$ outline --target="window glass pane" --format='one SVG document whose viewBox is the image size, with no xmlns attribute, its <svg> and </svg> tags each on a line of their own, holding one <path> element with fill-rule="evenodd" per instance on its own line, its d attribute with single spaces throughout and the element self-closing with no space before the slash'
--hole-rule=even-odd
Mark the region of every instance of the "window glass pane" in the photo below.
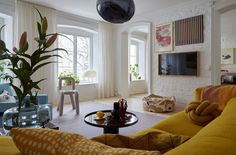
<svg viewBox="0 0 236 155">
<path fill-rule="evenodd" d="M 132 40 L 131 38 L 130 51 L 130 66 L 131 80 L 144 80 L 145 78 L 145 42 L 141 41 Z"/>
<path fill-rule="evenodd" d="M 65 71 L 69 72 L 73 72 L 73 55 L 74 47 L 73 43 L 74 39 L 72 35 L 67 35 L 63 34 L 68 37 L 68 38 L 61 36 L 58 37 L 58 46 L 59 48 L 63 48 L 67 50 L 68 53 L 64 52 L 65 51 L 60 51 L 58 52 L 59 54 L 62 58 L 57 58 L 59 59 L 58 62 L 58 73 L 60 76 L 60 73 Z M 70 39 L 72 40 L 69 40 Z"/>
<path fill-rule="evenodd" d="M 135 65 L 137 62 L 137 46 L 136 45 L 132 45 L 131 43 L 130 50 L 130 65 Z"/>
<path fill-rule="evenodd" d="M 83 73 L 89 69 L 90 69 L 90 59 L 91 45 L 91 41 L 90 37 L 86 37 L 78 36 L 77 39 L 77 73 L 80 77 L 82 81 L 83 79 Z"/>
</svg>

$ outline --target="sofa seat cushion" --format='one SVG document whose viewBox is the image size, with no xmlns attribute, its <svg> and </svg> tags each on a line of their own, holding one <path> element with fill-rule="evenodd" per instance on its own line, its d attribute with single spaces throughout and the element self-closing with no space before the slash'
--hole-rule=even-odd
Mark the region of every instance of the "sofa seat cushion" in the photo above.
<svg viewBox="0 0 236 155">
<path fill-rule="evenodd" d="M 185 112 L 179 112 L 158 123 L 151 128 L 159 129 L 173 134 L 179 135 L 194 136 L 198 131 L 202 129 L 202 127 L 194 124 L 188 120 L 188 119 L 184 113 Z"/>
<path fill-rule="evenodd" d="M 7 136 L 0 136 L 0 154 L 3 155 L 18 155 L 22 154 L 20 152 L 14 143 L 11 137 Z"/>
<path fill-rule="evenodd" d="M 114 134 L 107 134 L 101 135 L 93 138 L 91 139 L 113 147 L 126 148 L 136 149 L 141 150 L 148 150 L 159 151 L 162 153 L 164 153 L 172 149 L 190 139 L 190 137 L 189 136 L 175 135 L 156 129 L 151 128 L 148 130 L 144 130 L 147 132 L 142 132 L 142 134 L 131 135 L 127 136 Z"/>
<path fill-rule="evenodd" d="M 206 126 L 201 130 L 193 137 L 190 140 L 174 149 L 166 153 L 165 155 L 175 155 L 179 154 L 184 155 L 190 155 L 188 154 L 195 155 L 236 155 L 236 118 L 236 112 L 235 114 L 236 108 L 236 98 L 232 98 L 225 108 L 221 115 L 214 120 Z"/>
</svg>

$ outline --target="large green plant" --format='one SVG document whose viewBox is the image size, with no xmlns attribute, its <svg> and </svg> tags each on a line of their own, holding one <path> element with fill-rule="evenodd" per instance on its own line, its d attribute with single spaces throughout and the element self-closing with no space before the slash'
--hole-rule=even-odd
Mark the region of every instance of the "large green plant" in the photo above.
<svg viewBox="0 0 236 155">
<path fill-rule="evenodd" d="M 56 33 L 51 34 L 47 34 L 47 30 L 48 26 L 47 18 L 42 16 L 40 12 L 37 10 L 39 14 L 41 20 L 37 24 L 38 35 L 35 39 L 37 46 L 36 50 L 33 52 L 28 50 L 27 33 L 25 32 L 21 35 L 19 43 L 19 48 L 14 47 L 12 51 L 8 50 L 4 41 L 0 37 L 0 60 L 8 59 L 10 63 L 9 69 L 14 75 L 5 75 L 5 78 L 8 80 L 15 91 L 18 98 L 18 110 L 20 111 L 21 107 L 23 104 L 24 98 L 29 94 L 32 101 L 35 100 L 37 93 L 33 94 L 33 89 L 40 90 L 39 83 L 46 79 L 42 79 L 35 81 L 33 80 L 32 76 L 41 68 L 51 63 L 55 63 L 55 61 L 51 61 L 50 58 L 55 57 L 61 57 L 58 55 L 52 52 L 60 50 L 66 50 L 59 48 L 50 48 L 57 38 L 58 34 Z M 20 84 L 19 88 L 15 83 L 13 83 L 14 79 L 18 79 Z M 0 33 L 1 32 L 4 26 L 1 26 Z"/>
</svg>

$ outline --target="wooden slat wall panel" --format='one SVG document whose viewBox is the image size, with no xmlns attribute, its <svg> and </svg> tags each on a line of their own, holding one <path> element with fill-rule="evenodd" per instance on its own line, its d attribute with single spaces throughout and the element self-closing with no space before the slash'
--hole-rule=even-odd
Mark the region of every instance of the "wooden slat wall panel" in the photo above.
<svg viewBox="0 0 236 155">
<path fill-rule="evenodd" d="M 192 44 L 203 43 L 204 41 L 204 22 L 203 15 L 198 15 L 200 16 L 197 16 L 180 20 L 176 21 L 175 22 L 175 44 L 176 46 Z"/>
</svg>

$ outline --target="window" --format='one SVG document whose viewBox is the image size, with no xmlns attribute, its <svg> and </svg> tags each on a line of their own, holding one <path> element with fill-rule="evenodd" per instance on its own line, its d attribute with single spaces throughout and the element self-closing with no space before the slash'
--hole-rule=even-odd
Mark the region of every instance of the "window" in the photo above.
<svg viewBox="0 0 236 155">
<path fill-rule="evenodd" d="M 66 72 L 70 72 L 79 77 L 80 81 L 80 83 L 88 83 L 92 81 L 83 77 L 83 76 L 86 71 L 94 69 L 93 68 L 93 57 L 92 59 L 93 53 L 93 35 L 88 32 L 89 33 L 83 32 L 82 33 L 78 30 L 74 33 L 68 30 L 68 33 L 64 31 L 61 33 L 67 37 L 61 36 L 58 37 L 58 47 L 66 49 L 68 53 L 67 53 L 63 51 L 59 51 L 59 55 L 63 58 L 59 58 L 58 63 L 58 77 L 61 73 Z"/>
<path fill-rule="evenodd" d="M 131 79 L 132 81 L 139 80 L 145 80 L 145 41 L 134 38 L 131 38 L 130 49 L 130 67 Z"/>
</svg>

